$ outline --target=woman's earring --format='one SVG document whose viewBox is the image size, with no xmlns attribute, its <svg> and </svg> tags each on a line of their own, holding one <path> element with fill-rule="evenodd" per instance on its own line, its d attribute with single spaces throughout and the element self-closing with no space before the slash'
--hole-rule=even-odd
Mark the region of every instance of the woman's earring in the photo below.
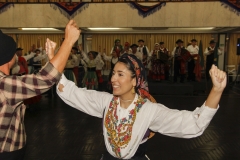
<svg viewBox="0 0 240 160">
<path fill-rule="evenodd" d="M 132 93 L 135 94 L 135 87 L 132 87 Z"/>
</svg>

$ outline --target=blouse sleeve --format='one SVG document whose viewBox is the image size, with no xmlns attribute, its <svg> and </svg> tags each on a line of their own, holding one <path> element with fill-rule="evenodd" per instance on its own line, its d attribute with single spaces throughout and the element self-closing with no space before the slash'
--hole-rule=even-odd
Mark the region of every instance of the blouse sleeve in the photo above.
<svg viewBox="0 0 240 160">
<path fill-rule="evenodd" d="M 62 75 L 61 79 L 57 86 L 57 93 L 59 96 L 64 102 L 72 107 L 77 109 L 89 115 L 101 118 L 103 117 L 103 113 L 105 109 L 110 103 L 111 100 L 113 96 L 111 94 L 104 92 L 100 92 L 93 90 L 88 90 L 85 88 L 78 88 L 75 84 L 74 82 L 67 80 L 65 76 L 63 75 Z M 62 92 L 58 90 L 58 85 L 60 84 L 64 85 L 63 91 Z"/>
<path fill-rule="evenodd" d="M 201 135 L 207 127 L 218 109 L 209 108 L 203 104 L 202 107 L 198 108 L 191 112 L 191 111 L 182 110 L 182 111 L 170 109 L 160 104 L 155 104 L 154 113 L 153 112 L 154 115 L 149 128 L 154 131 L 166 135 L 174 137 L 185 138 L 191 138 L 196 137 Z"/>
</svg>

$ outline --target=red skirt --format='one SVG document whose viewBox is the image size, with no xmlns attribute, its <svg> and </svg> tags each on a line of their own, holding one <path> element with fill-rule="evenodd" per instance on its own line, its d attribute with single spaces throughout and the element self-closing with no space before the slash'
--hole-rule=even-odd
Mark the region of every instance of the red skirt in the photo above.
<svg viewBox="0 0 240 160">
<path fill-rule="evenodd" d="M 103 80 L 101 70 L 96 70 L 96 72 L 98 79 L 98 83 L 103 83 Z"/>
</svg>

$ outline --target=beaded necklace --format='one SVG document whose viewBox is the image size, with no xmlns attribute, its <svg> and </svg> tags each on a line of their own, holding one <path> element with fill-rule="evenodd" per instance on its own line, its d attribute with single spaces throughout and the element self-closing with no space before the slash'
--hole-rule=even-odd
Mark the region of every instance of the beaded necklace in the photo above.
<svg viewBox="0 0 240 160">
<path fill-rule="evenodd" d="M 121 158 L 121 149 L 123 149 L 127 147 L 129 142 L 130 142 L 132 134 L 133 123 L 135 122 L 137 111 L 138 113 L 142 106 L 146 101 L 146 99 L 144 99 L 140 96 L 138 96 L 138 98 L 136 102 L 134 102 L 135 106 L 132 110 L 129 111 L 129 113 L 128 118 L 126 118 L 118 119 L 117 112 L 118 101 L 118 97 L 114 96 L 111 102 L 110 103 L 107 114 L 106 113 L 105 121 L 104 123 L 107 130 L 108 140 L 112 148 L 113 152 L 115 152 L 116 156 L 119 158 Z"/>
</svg>

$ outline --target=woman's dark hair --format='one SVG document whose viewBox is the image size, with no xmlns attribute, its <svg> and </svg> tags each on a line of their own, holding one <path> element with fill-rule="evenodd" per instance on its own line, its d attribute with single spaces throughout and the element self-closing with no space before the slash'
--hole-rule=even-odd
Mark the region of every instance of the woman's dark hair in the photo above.
<svg viewBox="0 0 240 160">
<path fill-rule="evenodd" d="M 95 59 L 98 54 L 98 52 L 92 51 L 88 52 L 88 57 L 90 53 L 93 55 L 94 59 Z"/>
<path fill-rule="evenodd" d="M 137 84 L 141 82 L 138 82 L 138 80 L 143 81 L 141 80 L 146 80 L 146 75 L 144 67 L 141 61 L 141 60 L 138 59 L 135 55 L 126 53 L 122 55 L 119 59 L 117 63 L 119 62 L 124 63 L 127 68 L 132 74 L 132 76 L 131 77 L 136 79 L 136 82 Z M 140 86 L 135 86 L 135 92 L 137 93 Z M 141 71 L 139 72 L 141 73 L 137 73 L 141 75 L 138 75 L 137 75 L 135 66 L 138 67 L 139 67 L 137 72 Z M 137 63 L 137 66 L 133 64 L 136 63 Z M 138 76 L 138 78 L 136 77 Z"/>
<path fill-rule="evenodd" d="M 131 78 L 135 78 L 136 76 L 134 67 L 129 61 L 124 58 L 122 58 L 120 57 L 117 63 L 119 62 L 124 63 L 127 68 L 131 73 L 132 74 Z"/>
</svg>

